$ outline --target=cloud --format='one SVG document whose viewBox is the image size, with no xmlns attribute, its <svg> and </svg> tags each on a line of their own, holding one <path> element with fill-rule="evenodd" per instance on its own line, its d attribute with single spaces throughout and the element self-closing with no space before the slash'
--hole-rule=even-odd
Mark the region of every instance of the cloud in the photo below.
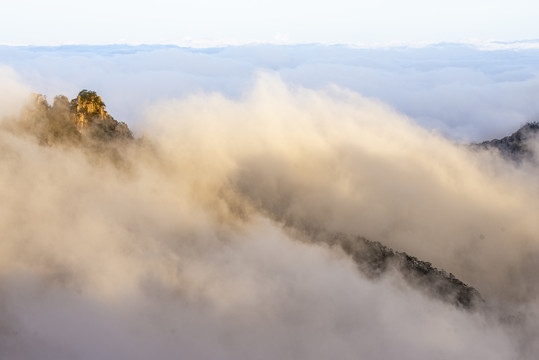
<svg viewBox="0 0 539 360">
<path fill-rule="evenodd" d="M 0 129 L 0 234 L 0 344 L 9 358 L 41 359 L 194 358 L 282 358 L 287 359 L 364 358 L 534 358 L 533 334 L 537 332 L 536 272 L 538 200 L 532 168 L 515 168 L 490 153 L 472 153 L 421 127 L 383 103 L 337 87 L 313 90 L 286 83 L 272 75 L 261 75 L 251 90 L 233 98 L 211 91 L 153 103 L 143 117 L 145 140 L 116 148 L 127 165 L 119 168 L 100 154 L 74 147 L 46 147 L 4 128 Z M 389 273 L 379 281 L 367 280 L 340 249 L 308 241 L 290 229 L 312 227 L 363 235 L 419 257 L 456 274 L 483 292 L 490 308 L 470 313 L 427 297 L 406 286 L 397 273 Z M 529 318 L 525 321 L 517 316 L 519 310 Z"/>
<path fill-rule="evenodd" d="M 199 49 L 164 46 L 134 46 L 120 45 L 98 46 L 24 47 L 1 47 L 2 62 L 15 70 L 23 82 L 38 92 L 53 96 L 60 93 L 72 96 L 82 88 L 94 89 L 108 99 L 109 111 L 119 118 L 132 124 L 139 123 L 143 120 L 139 115 L 143 107 L 163 99 L 175 99 L 196 92 L 219 92 L 236 98 L 253 86 L 258 70 L 273 71 L 287 82 L 314 89 L 323 89 L 332 84 L 358 92 L 366 96 L 380 99 L 428 129 L 436 129 L 446 136 L 463 141 L 488 139 L 505 135 L 538 116 L 539 110 L 535 98 L 539 85 L 537 77 L 536 49 L 497 49 L 489 52 L 467 44 L 438 44 L 424 47 L 356 48 L 347 46 L 299 45 L 260 45 Z"/>
<path fill-rule="evenodd" d="M 31 87 L 22 84 L 18 75 L 14 70 L 8 67 L 0 65 L 0 77 L 3 81 L 0 85 L 0 92 L 3 96 L 0 96 L 0 117 L 12 116 L 19 112 L 20 109 L 26 100 L 27 95 Z"/>
<path fill-rule="evenodd" d="M 161 104 L 149 110 L 153 125 L 164 123 L 166 137 L 158 142 L 166 145 L 168 134 L 173 133 L 180 137 L 170 144 L 170 151 L 197 155 L 197 165 L 189 171 L 200 182 L 215 182 L 232 181 L 235 190 L 278 220 L 287 219 L 304 227 L 320 226 L 326 229 L 362 235 L 430 260 L 489 292 L 505 289 L 513 282 L 507 277 L 507 270 L 529 265 L 516 260 L 525 254 L 536 253 L 535 233 L 538 229 L 534 217 L 537 212 L 536 202 L 529 199 L 537 194 L 530 179 L 538 175 L 529 169 L 521 171 L 488 154 L 476 154 L 420 127 L 384 105 L 353 93 L 335 88 L 320 93 L 301 88 L 290 90 L 280 82 L 266 77 L 248 97 L 237 103 L 217 95 L 194 97 L 177 103 Z M 476 262 L 475 251 L 480 251 L 485 262 Z M 481 162 L 492 164 L 491 168 L 484 167 Z"/>
</svg>

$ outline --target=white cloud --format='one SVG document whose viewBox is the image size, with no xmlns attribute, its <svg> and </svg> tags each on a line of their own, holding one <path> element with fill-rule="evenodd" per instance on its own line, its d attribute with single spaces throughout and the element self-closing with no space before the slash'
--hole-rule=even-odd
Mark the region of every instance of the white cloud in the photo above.
<svg viewBox="0 0 539 360">
<path fill-rule="evenodd" d="M 157 102 L 145 112 L 146 144 L 117 148 L 126 165 L 119 170 L 101 154 L 70 148 L 41 146 L 4 128 L 0 129 L 0 230 L 4 240 L 0 244 L 0 345 L 10 358 L 40 359 L 209 358 L 355 359 L 359 357 L 391 359 L 517 358 L 532 359 L 536 353 L 537 303 L 537 169 L 516 168 L 487 153 L 473 154 L 420 127 L 382 103 L 336 87 L 312 90 L 285 83 L 273 76 L 262 76 L 249 91 L 234 100 L 219 94 L 196 94 Z M 482 291 L 491 308 L 469 313 L 425 296 L 407 287 L 395 273 L 375 282 L 365 279 L 341 250 L 301 241 L 275 220 L 280 218 L 321 226 L 328 230 L 364 235 L 420 257 L 458 275 Z M 526 321 L 513 316 L 517 310 L 526 315 Z"/>
<path fill-rule="evenodd" d="M 484 140 L 509 134 L 527 121 L 535 120 L 539 113 L 539 106 L 534 96 L 539 89 L 536 49 L 484 51 L 469 45 L 455 45 L 447 44 L 414 48 L 395 48 L 361 49 L 339 46 L 302 45 L 296 46 L 282 46 L 268 45 L 197 49 L 147 46 L 138 47 L 120 46 L 89 47 L 79 46 L 56 48 L 0 48 L 4 64 L 13 68 L 21 79 L 36 91 L 52 96 L 62 93 L 72 97 L 82 88 L 94 89 L 105 98 L 111 114 L 132 124 L 140 122 L 140 112 L 146 106 L 161 99 L 185 96 L 191 93 L 217 91 L 236 98 L 250 89 L 259 69 L 275 72 L 288 82 L 311 88 L 323 88 L 333 84 L 382 100 L 427 128 L 436 129 L 453 138 L 467 140 Z"/>
</svg>

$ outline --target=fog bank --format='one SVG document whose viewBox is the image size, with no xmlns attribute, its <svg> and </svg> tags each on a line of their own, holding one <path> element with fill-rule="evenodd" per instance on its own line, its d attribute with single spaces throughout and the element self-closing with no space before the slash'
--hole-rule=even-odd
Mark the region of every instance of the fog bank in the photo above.
<svg viewBox="0 0 539 360">
<path fill-rule="evenodd" d="M 531 163 L 517 167 L 488 152 L 473 152 L 423 128 L 385 104 L 337 87 L 313 90 L 285 83 L 276 76 L 261 75 L 251 90 L 233 98 L 215 92 L 152 103 L 144 114 L 144 139 L 116 146 L 125 166 L 118 167 L 101 154 L 73 146 L 41 146 L 33 136 L 12 130 L 14 118 L 6 118 L 0 131 L 0 299 L 0 348 L 9 359 L 165 359 L 176 356 L 191 358 L 374 359 L 534 358 L 537 329 L 537 217 L 538 213 L 537 170 Z M 313 230 L 361 235 L 431 262 L 480 290 L 488 305 L 472 313 L 430 298 L 408 287 L 394 271 L 375 282 L 366 278 L 340 249 L 310 241 L 306 234 Z"/>
</svg>

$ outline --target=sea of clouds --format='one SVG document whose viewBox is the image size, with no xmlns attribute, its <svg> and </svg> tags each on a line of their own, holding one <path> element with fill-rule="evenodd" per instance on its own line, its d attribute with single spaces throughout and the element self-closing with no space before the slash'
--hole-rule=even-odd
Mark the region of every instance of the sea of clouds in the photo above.
<svg viewBox="0 0 539 360">
<path fill-rule="evenodd" d="M 537 162 L 511 164 L 492 152 L 474 150 L 454 142 L 506 134 L 534 117 L 537 105 L 532 99 L 538 87 L 532 50 L 491 52 L 460 46 L 374 50 L 316 46 L 261 46 L 214 49 L 186 49 L 171 47 L 72 47 L 56 48 L 0 48 L 0 115 L 3 119 L 0 130 L 0 354 L 7 359 L 167 359 L 176 357 L 195 359 L 360 359 L 534 359 L 538 336 L 539 199 Z M 122 166 L 91 150 L 72 146 L 43 146 L 33 137 L 7 126 L 25 115 L 30 91 L 73 97 L 82 87 L 98 91 L 114 117 L 129 124 L 143 141 L 117 144 Z M 312 228 L 363 236 L 430 262 L 478 289 L 486 303 L 472 312 L 431 298 L 407 286 L 398 273 L 390 272 L 374 282 L 363 275 L 341 249 L 310 240 L 303 230 Z"/>
<path fill-rule="evenodd" d="M 381 100 L 428 129 L 435 129 L 456 140 L 483 140 L 506 135 L 528 121 L 538 119 L 539 107 L 536 97 L 539 90 L 537 48 L 505 48 L 500 44 L 491 44 L 492 50 L 482 50 L 475 46 L 463 44 L 438 44 L 423 47 L 363 48 L 335 45 L 250 45 L 200 49 L 171 46 L 131 46 L 125 45 L 38 47 L 20 47 L 0 46 L 0 62 L 15 70 L 25 84 L 29 84 L 34 91 L 52 96 L 63 94 L 71 98 L 82 88 L 92 88 L 105 98 L 111 113 L 133 125 L 143 120 L 139 115 L 146 106 L 158 100 L 180 98 L 196 92 L 217 92 L 236 98 L 252 88 L 257 73 L 261 71 L 277 74 L 286 82 L 314 89 L 323 89 L 332 84 Z"/>
</svg>

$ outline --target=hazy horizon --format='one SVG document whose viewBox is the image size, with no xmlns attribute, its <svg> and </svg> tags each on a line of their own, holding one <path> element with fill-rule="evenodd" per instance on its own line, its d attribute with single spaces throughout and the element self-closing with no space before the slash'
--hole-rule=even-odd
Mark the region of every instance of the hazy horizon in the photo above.
<svg viewBox="0 0 539 360">
<path fill-rule="evenodd" d="M 333 85 L 351 90 L 382 101 L 427 129 L 438 131 L 456 141 L 480 141 L 507 135 L 527 122 L 536 120 L 539 116 L 539 106 L 533 97 L 539 88 L 539 64 L 534 60 L 539 54 L 539 50 L 533 46 L 515 49 L 505 47 L 485 48 L 463 43 L 450 44 L 436 44 L 418 47 L 357 48 L 341 45 L 250 45 L 202 48 L 189 48 L 172 45 L 96 45 L 66 45 L 58 47 L 26 46 L 22 47 L 0 46 L 0 54 L 6 67 L 32 91 L 45 94 L 51 98 L 60 93 L 71 97 L 84 88 L 96 90 L 106 98 L 111 113 L 136 128 L 145 107 L 161 100 L 185 97 L 191 93 L 218 92 L 232 98 L 238 98 L 249 91 L 258 73 L 274 73 L 288 83 L 315 89 L 322 89 Z"/>
</svg>

